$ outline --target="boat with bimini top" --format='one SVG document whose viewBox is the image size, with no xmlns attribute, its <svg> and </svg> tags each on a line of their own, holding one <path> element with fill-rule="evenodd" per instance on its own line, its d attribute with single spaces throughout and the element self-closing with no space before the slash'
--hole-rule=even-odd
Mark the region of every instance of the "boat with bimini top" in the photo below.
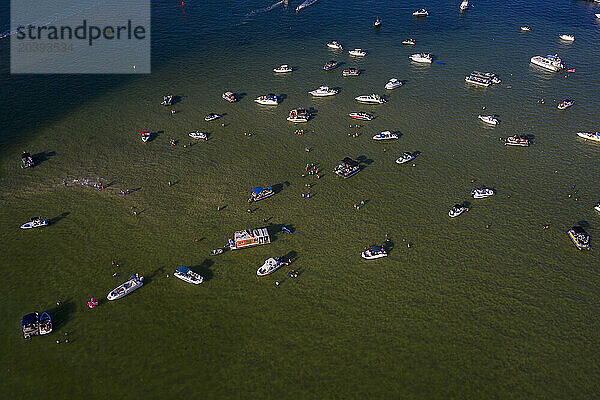
<svg viewBox="0 0 600 400">
<path fill-rule="evenodd" d="M 288 73 L 293 71 L 293 70 L 289 65 L 285 64 L 283 65 L 282 65 L 273 69 L 274 72 L 277 73 Z"/>
<path fill-rule="evenodd" d="M 266 185 L 263 189 L 263 187 L 255 187 L 253 191 L 249 200 L 254 201 L 259 201 L 269 197 L 275 194 L 274 191 L 270 185 Z"/>
<path fill-rule="evenodd" d="M 228 245 L 231 250 L 235 250 L 258 245 L 270 244 L 270 237 L 267 228 L 258 228 L 256 229 L 250 229 L 239 231 L 235 231 L 233 239 L 229 239 Z"/>
<path fill-rule="evenodd" d="M 178 278 L 186 282 L 194 284 L 201 284 L 204 278 L 199 274 L 194 272 L 189 268 L 185 266 L 180 266 L 174 273 L 173 275 Z"/>
<path fill-rule="evenodd" d="M 432 62 L 432 56 L 428 53 L 417 53 L 409 56 L 410 59 L 414 62 L 431 64 Z"/>
<path fill-rule="evenodd" d="M 326 97 L 336 95 L 338 92 L 338 90 L 331 88 L 327 86 L 320 86 L 320 87 L 314 90 L 309 92 L 312 96 L 317 97 Z"/>
<path fill-rule="evenodd" d="M 596 141 L 600 141 L 600 132 L 578 132 L 577 135 L 582 138 L 588 140 Z"/>
</svg>

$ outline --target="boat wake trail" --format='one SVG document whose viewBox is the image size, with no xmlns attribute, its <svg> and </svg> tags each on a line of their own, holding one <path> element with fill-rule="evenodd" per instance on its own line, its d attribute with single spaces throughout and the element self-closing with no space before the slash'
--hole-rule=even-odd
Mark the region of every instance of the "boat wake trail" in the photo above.
<svg viewBox="0 0 600 400">
<path fill-rule="evenodd" d="M 319 0 L 306 0 L 296 8 L 296 12 L 298 12 L 303 9 L 311 5 L 312 5 L 318 1 Z"/>
<path fill-rule="evenodd" d="M 286 0 L 282 0 L 270 6 L 251 11 L 244 16 L 248 17 L 254 15 L 263 13 L 268 12 L 284 4 Z"/>
</svg>

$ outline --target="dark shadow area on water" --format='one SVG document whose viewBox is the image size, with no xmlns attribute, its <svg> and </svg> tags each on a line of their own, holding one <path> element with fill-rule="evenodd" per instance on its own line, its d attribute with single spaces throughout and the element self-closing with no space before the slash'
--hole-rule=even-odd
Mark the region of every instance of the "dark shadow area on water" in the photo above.
<svg viewBox="0 0 600 400">
<path fill-rule="evenodd" d="M 57 152 L 52 151 L 50 152 L 42 152 L 32 155 L 35 165 L 38 165 L 46 161 L 50 158 L 55 156 Z"/>
<path fill-rule="evenodd" d="M 69 212 L 65 212 L 61 214 L 60 215 L 49 219 L 48 222 L 49 225 L 53 225 L 65 218 L 71 213 Z"/>
<path fill-rule="evenodd" d="M 65 326 L 67 322 L 71 319 L 71 315 L 75 312 L 76 308 L 76 304 L 70 299 L 62 302 L 51 309 L 45 310 L 51 317 L 53 330 L 57 330 Z M 44 309 L 39 313 L 44 312 Z"/>
<path fill-rule="evenodd" d="M 189 267 L 193 272 L 197 273 L 203 277 L 204 281 L 208 281 L 212 279 L 214 275 L 212 270 L 210 268 L 214 263 L 215 262 L 211 259 L 206 258 L 200 265 Z"/>
</svg>

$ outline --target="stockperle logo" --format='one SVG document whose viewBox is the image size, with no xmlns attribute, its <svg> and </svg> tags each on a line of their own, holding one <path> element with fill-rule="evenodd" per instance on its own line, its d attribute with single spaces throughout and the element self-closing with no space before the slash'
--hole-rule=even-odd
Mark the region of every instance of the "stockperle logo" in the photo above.
<svg viewBox="0 0 600 400">
<path fill-rule="evenodd" d="M 76 73 L 108 73 L 131 74 L 150 73 L 150 0 L 43 0 L 11 0 L 11 73 L 71 74 Z"/>
</svg>

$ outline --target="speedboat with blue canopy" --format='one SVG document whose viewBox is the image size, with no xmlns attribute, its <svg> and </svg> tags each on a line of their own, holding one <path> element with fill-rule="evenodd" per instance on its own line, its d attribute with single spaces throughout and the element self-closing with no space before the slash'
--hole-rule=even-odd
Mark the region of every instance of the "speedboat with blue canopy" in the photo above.
<svg viewBox="0 0 600 400">
<path fill-rule="evenodd" d="M 174 276 L 186 282 L 194 284 L 199 284 L 203 282 L 203 277 L 197 273 L 194 272 L 189 268 L 185 266 L 181 266 L 174 272 Z"/>
<path fill-rule="evenodd" d="M 255 187 L 253 191 L 251 196 L 251 200 L 255 201 L 259 201 L 271 196 L 275 193 L 270 185 L 266 185 L 266 187 L 265 188 L 261 187 Z"/>
</svg>

